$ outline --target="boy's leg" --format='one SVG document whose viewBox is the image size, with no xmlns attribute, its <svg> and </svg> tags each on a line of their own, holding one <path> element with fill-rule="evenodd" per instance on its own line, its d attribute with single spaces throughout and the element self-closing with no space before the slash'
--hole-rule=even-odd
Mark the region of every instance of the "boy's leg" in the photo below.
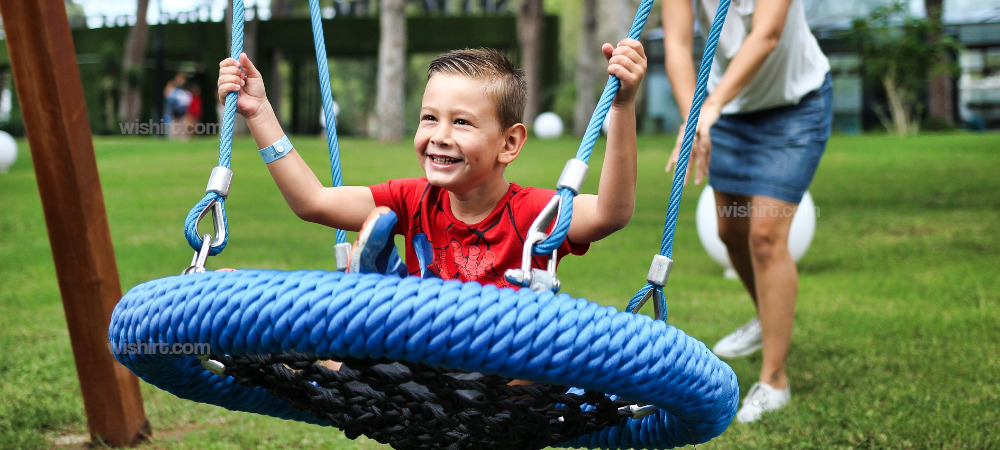
<svg viewBox="0 0 1000 450">
<path fill-rule="evenodd" d="M 416 233 L 412 239 L 412 244 L 415 251 L 420 269 L 420 276 L 423 278 L 437 277 L 429 268 L 433 262 L 433 250 L 432 246 L 424 233 Z"/>
<path fill-rule="evenodd" d="M 397 220 L 395 213 L 385 206 L 375 208 L 367 218 L 352 249 L 347 272 L 376 273 L 406 277 L 407 269 L 398 255 L 394 240 L 394 231 Z"/>
</svg>

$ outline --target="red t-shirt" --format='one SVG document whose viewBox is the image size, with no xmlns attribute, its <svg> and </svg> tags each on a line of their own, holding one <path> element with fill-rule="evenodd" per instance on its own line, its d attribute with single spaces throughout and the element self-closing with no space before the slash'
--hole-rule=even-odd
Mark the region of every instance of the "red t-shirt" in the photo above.
<svg viewBox="0 0 1000 450">
<path fill-rule="evenodd" d="M 420 269 L 412 241 L 415 234 L 424 233 L 433 248 L 434 258 L 428 267 L 431 272 L 443 279 L 473 280 L 502 287 L 512 286 L 503 276 L 507 269 L 520 267 L 524 242 L 531 224 L 554 195 L 555 191 L 530 187 L 524 188 L 512 183 L 507 192 L 488 216 L 477 224 L 467 224 L 452 216 L 448 191 L 431 185 L 425 177 L 393 180 L 370 187 L 376 206 L 389 206 L 397 215 L 396 234 L 404 235 L 406 240 L 405 259 L 410 275 L 419 275 Z M 589 248 L 589 244 L 571 243 L 567 238 L 558 249 L 559 259 L 568 254 L 583 255 Z M 547 268 L 548 258 L 533 256 L 532 267 Z"/>
<path fill-rule="evenodd" d="M 187 110 L 187 114 L 196 120 L 199 120 L 202 114 L 202 104 L 201 100 L 200 95 L 193 95 L 191 102 L 188 106 Z"/>
</svg>

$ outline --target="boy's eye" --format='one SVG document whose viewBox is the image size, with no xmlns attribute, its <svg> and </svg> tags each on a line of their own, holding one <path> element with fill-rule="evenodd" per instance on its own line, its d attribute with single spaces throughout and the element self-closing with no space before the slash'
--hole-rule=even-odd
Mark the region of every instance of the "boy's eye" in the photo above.
<svg viewBox="0 0 1000 450">
<path fill-rule="evenodd" d="M 460 125 L 470 125 L 472 124 L 468 121 L 464 119 L 456 119 L 455 122 L 455 124 Z"/>
<path fill-rule="evenodd" d="M 432 115 L 423 115 L 420 120 L 423 121 L 436 121 L 436 117 Z"/>
</svg>

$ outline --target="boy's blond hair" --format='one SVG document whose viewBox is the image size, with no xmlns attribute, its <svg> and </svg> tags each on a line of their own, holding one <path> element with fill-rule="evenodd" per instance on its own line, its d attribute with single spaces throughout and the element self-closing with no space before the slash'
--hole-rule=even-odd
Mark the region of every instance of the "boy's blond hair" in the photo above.
<svg viewBox="0 0 1000 450">
<path fill-rule="evenodd" d="M 428 80 L 436 73 L 463 76 L 484 81 L 487 96 L 492 99 L 496 107 L 497 118 L 503 130 L 522 122 L 527 93 L 524 71 L 515 66 L 505 54 L 493 49 L 464 49 L 453 51 L 440 55 L 431 62 L 428 69 Z"/>
</svg>

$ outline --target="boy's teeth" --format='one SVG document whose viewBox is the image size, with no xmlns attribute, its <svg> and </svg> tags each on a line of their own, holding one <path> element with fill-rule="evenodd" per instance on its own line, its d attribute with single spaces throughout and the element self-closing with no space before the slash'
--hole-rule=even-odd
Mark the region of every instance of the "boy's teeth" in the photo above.
<svg viewBox="0 0 1000 450">
<path fill-rule="evenodd" d="M 431 158 L 435 162 L 447 164 L 456 162 L 459 160 L 451 158 L 440 156 L 432 155 Z"/>
</svg>

